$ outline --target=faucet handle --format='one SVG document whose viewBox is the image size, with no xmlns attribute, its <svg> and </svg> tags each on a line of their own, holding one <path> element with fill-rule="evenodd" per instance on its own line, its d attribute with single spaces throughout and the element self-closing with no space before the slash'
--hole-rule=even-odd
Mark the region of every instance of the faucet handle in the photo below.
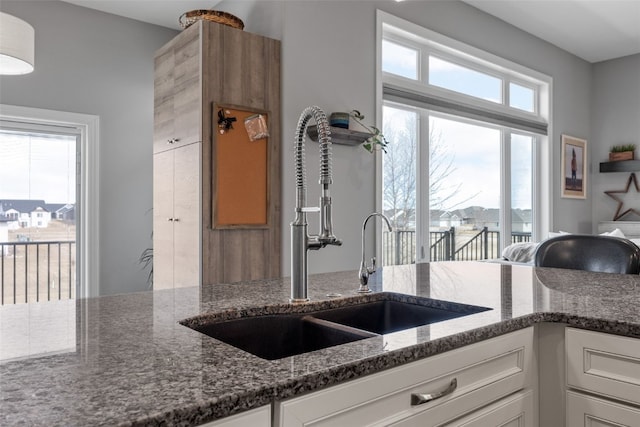
<svg viewBox="0 0 640 427">
<path fill-rule="evenodd" d="M 303 207 L 299 210 L 302 212 L 312 213 L 313 212 L 318 212 L 320 211 L 320 207 Z"/>
<path fill-rule="evenodd" d="M 375 273 L 376 269 L 376 259 L 377 258 L 373 257 L 371 259 L 371 265 L 370 269 L 369 267 L 367 268 L 369 273 L 370 274 L 371 274 Z"/>
<path fill-rule="evenodd" d="M 338 246 L 342 246 L 343 243 L 342 240 L 339 239 L 334 236 L 332 239 L 328 240 L 326 244 L 331 245 Z"/>
</svg>

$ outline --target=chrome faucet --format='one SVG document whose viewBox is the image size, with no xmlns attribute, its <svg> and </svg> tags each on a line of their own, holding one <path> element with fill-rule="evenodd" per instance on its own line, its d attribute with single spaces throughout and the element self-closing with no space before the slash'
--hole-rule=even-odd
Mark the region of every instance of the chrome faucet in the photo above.
<svg viewBox="0 0 640 427">
<path fill-rule="evenodd" d="M 296 173 L 296 197 L 295 218 L 291 224 L 291 302 L 303 302 L 308 301 L 308 269 L 307 250 L 318 250 L 328 245 L 341 245 L 342 243 L 333 233 L 331 210 L 331 201 L 329 186 L 332 182 L 331 159 L 331 141 L 328 121 L 324 112 L 317 105 L 306 108 L 301 114 L 296 129 L 295 151 Z M 320 207 L 306 207 L 306 175 L 304 145 L 306 129 L 311 118 L 315 120 L 318 130 L 318 140 L 320 148 L 320 177 L 319 182 L 323 188 L 320 198 Z M 320 211 L 320 230 L 318 235 L 308 235 L 307 213 Z"/>
<path fill-rule="evenodd" d="M 359 276 L 360 286 L 358 290 L 359 293 L 367 293 L 371 292 L 368 286 L 368 277 L 376 271 L 376 261 L 375 257 L 372 257 L 371 262 L 371 267 L 367 267 L 365 260 L 365 233 L 368 220 L 373 217 L 378 216 L 382 218 L 386 223 L 389 231 L 393 231 L 389 219 L 382 213 L 375 212 L 365 217 L 367 218 L 363 221 L 362 230 L 362 257 L 359 272 Z"/>
</svg>

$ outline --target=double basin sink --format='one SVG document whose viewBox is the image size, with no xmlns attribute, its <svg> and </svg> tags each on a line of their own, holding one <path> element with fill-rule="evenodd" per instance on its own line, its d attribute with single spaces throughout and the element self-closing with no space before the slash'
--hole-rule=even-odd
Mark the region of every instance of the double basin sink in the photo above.
<svg viewBox="0 0 640 427">
<path fill-rule="evenodd" d="M 292 306 L 282 306 L 285 313 L 252 315 L 248 314 L 238 318 L 220 320 L 218 316 L 209 317 L 204 315 L 182 321 L 182 324 L 204 334 L 264 359 L 273 360 L 322 349 L 380 335 L 399 331 L 490 310 L 488 308 L 392 293 L 380 293 L 363 298 L 353 298 L 343 301 L 346 305 L 335 308 L 314 308 L 313 303 L 297 306 L 301 312 L 287 312 Z"/>
</svg>

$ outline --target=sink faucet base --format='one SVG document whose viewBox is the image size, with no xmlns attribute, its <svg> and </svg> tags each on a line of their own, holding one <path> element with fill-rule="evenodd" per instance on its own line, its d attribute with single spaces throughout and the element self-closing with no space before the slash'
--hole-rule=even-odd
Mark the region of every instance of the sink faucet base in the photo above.
<svg viewBox="0 0 640 427">
<path fill-rule="evenodd" d="M 290 303 L 300 303 L 309 301 L 307 293 L 308 286 L 307 283 L 307 249 L 308 241 L 307 224 L 297 224 L 291 223 L 291 248 L 292 254 L 291 277 L 291 294 Z"/>
</svg>

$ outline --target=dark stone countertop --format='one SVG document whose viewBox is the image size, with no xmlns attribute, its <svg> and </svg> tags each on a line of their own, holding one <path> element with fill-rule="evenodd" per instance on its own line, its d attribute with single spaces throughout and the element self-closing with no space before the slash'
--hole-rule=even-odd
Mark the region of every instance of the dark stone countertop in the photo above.
<svg viewBox="0 0 640 427">
<path fill-rule="evenodd" d="M 273 361 L 264 360 L 206 336 L 177 323 L 184 319 L 213 312 L 277 305 L 270 311 L 289 311 L 289 279 L 280 279 L 120 295 L 72 301 L 0 306 L 0 396 L 0 425 L 56 426 L 123 425 L 197 425 L 201 423 L 305 393 L 542 322 L 560 322 L 583 328 L 640 338 L 640 277 L 477 262 L 445 262 L 385 268 L 374 275 L 374 291 L 394 292 L 487 307 L 491 310 L 437 323 Z M 335 306 L 347 303 L 344 298 L 354 298 L 357 285 L 357 272 L 342 272 L 310 276 L 309 293 L 314 305 Z M 343 298 L 327 298 L 330 293 L 341 293 Z"/>
</svg>

